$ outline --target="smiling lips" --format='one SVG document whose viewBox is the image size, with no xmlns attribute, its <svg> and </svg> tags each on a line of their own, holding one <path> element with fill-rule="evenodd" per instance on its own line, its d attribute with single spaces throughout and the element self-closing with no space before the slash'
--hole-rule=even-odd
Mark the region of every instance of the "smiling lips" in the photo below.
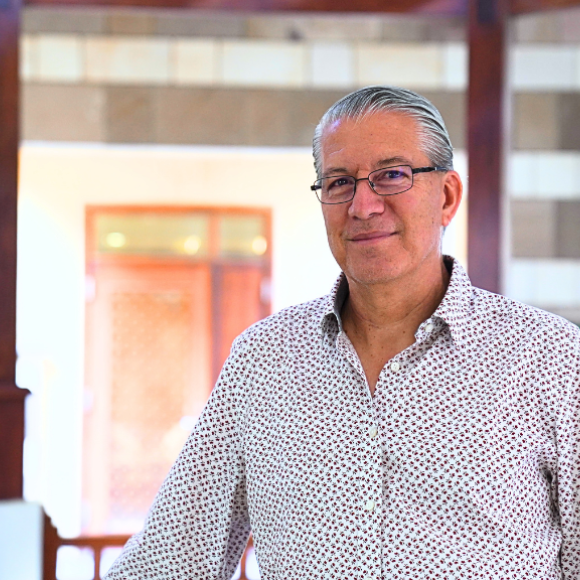
<svg viewBox="0 0 580 580">
<path fill-rule="evenodd" d="M 365 243 L 370 243 L 384 239 L 390 237 L 397 232 L 374 231 L 376 232 L 364 232 L 351 236 L 347 236 L 347 240 L 353 242 Z"/>
</svg>

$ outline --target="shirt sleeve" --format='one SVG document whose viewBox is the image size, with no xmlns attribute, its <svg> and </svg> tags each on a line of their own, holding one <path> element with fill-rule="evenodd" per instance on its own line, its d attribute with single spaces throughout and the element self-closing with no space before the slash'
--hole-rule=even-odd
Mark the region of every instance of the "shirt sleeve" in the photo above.
<svg viewBox="0 0 580 580">
<path fill-rule="evenodd" d="M 143 530 L 131 538 L 104 580 L 211 580 L 231 580 L 246 545 L 250 531 L 246 494 L 245 468 L 240 433 L 240 418 L 243 413 L 243 391 L 246 381 L 242 340 L 238 339 L 235 343 L 200 419 L 160 489 L 147 517 Z"/>
<path fill-rule="evenodd" d="M 557 428 L 558 463 L 558 503 L 562 529 L 561 565 L 564 580 L 580 580 L 580 351 L 580 338 L 576 337 L 574 351 L 570 357 L 569 381 L 560 403 L 560 410 Z"/>
</svg>

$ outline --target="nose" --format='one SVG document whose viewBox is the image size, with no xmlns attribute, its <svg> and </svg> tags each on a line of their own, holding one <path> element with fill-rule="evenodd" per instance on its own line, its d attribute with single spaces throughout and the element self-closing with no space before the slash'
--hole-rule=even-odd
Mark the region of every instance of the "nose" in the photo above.
<svg viewBox="0 0 580 580">
<path fill-rule="evenodd" d="M 368 178 L 357 181 L 354 197 L 350 204 L 348 212 L 350 216 L 360 219 L 368 219 L 374 215 L 383 213 L 385 208 L 385 203 L 383 198 L 373 191 L 370 185 Z"/>
</svg>

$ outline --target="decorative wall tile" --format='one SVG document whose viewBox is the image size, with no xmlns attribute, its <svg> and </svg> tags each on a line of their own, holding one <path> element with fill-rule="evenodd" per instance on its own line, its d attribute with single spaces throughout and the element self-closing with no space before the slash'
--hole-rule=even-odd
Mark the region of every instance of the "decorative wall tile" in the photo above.
<svg viewBox="0 0 580 580">
<path fill-rule="evenodd" d="M 573 7 L 569 9 L 558 10 L 552 14 L 558 18 L 558 25 L 559 37 L 557 42 L 574 43 L 580 43 L 580 9 L 577 7 Z"/>
<path fill-rule="evenodd" d="M 536 263 L 536 287 L 534 293 L 535 304 L 549 306 L 553 305 L 568 306 L 580 304 L 580 262 L 576 262 L 571 260 L 553 260 L 549 261 L 540 261 Z"/>
<path fill-rule="evenodd" d="M 511 196 L 515 198 L 537 198 L 536 191 L 537 189 L 535 180 L 536 168 L 536 155 L 528 152 L 513 152 L 509 158 L 507 175 L 508 177 L 508 190 Z"/>
<path fill-rule="evenodd" d="M 106 9 L 80 7 L 82 8 L 68 8 L 54 5 L 49 7 L 31 6 L 24 6 L 22 10 L 22 21 L 21 28 L 23 33 L 55 33 L 64 34 L 68 33 L 91 34 L 105 33 Z"/>
<path fill-rule="evenodd" d="M 429 20 L 423 17 L 418 17 L 410 15 L 406 15 L 388 14 L 382 22 L 382 29 L 381 40 L 389 43 L 398 42 L 424 42 L 429 40 Z M 371 40 L 373 39 L 363 38 L 361 40 Z"/>
<path fill-rule="evenodd" d="M 26 140 L 69 141 L 103 141 L 105 137 L 104 132 L 105 98 L 104 89 L 100 87 L 61 85 L 26 84 L 22 87 L 21 100 L 22 105 L 21 126 L 22 138 Z"/>
<path fill-rule="evenodd" d="M 424 88 L 439 89 L 443 83 L 443 51 L 440 45 L 397 44 L 383 45 L 377 44 L 359 43 L 356 52 L 357 59 L 358 85 L 381 84 L 390 84 L 419 89 Z"/>
<path fill-rule="evenodd" d="M 106 141 L 120 143 L 144 143 L 156 141 L 154 121 L 154 92 L 150 89 L 139 87 L 113 87 L 106 87 Z"/>
<path fill-rule="evenodd" d="M 175 42 L 174 51 L 175 65 L 174 63 L 173 81 L 179 85 L 208 85 L 216 83 L 219 78 L 219 67 L 220 63 L 218 59 L 221 55 L 221 48 L 215 40 L 211 39 L 180 39 Z"/>
<path fill-rule="evenodd" d="M 520 259 L 518 260 L 510 260 L 505 282 L 504 293 L 509 297 L 527 304 L 535 305 L 535 292 L 537 285 L 537 274 L 536 261 Z"/>
<path fill-rule="evenodd" d="M 513 28 L 514 40 L 519 43 L 534 43 L 557 42 L 561 34 L 561 32 L 558 20 L 555 16 L 555 12 L 542 12 L 529 14 L 513 17 Z"/>
<path fill-rule="evenodd" d="M 550 45 L 540 46 L 525 45 L 513 47 L 510 53 L 512 76 L 512 89 L 517 90 L 538 90 L 561 89 L 571 89 L 575 86 L 576 78 L 576 49 L 571 47 Z"/>
<path fill-rule="evenodd" d="M 443 117 L 451 139 L 452 144 L 455 149 L 463 149 L 466 145 L 466 95 L 462 92 L 443 91 L 433 92 L 421 90 L 422 94 L 431 101 L 440 112 Z"/>
<path fill-rule="evenodd" d="M 461 43 L 449 43 L 443 49 L 443 86 L 448 89 L 453 90 L 465 90 L 467 86 L 468 68 L 468 55 L 466 45 Z"/>
<path fill-rule="evenodd" d="M 205 88 L 156 88 L 154 119 L 157 141 L 161 143 L 222 145 L 244 145 L 247 139 L 246 96 L 248 91 L 233 89 L 224 90 Z"/>
<path fill-rule="evenodd" d="M 310 48 L 310 73 L 309 84 L 314 87 L 334 88 L 339 87 L 351 88 L 355 84 L 354 55 L 351 43 L 339 42 L 318 42 L 312 44 Z"/>
<path fill-rule="evenodd" d="M 580 259 L 580 199 L 573 201 L 560 201 L 556 203 L 557 211 L 557 223 L 556 232 L 557 256 L 564 258 L 573 258 Z"/>
<path fill-rule="evenodd" d="M 575 152 L 545 152 L 536 156 L 536 174 L 535 179 L 537 188 L 536 192 L 538 197 L 542 198 L 563 199 L 571 199 L 580 197 L 580 155 Z"/>
<path fill-rule="evenodd" d="M 294 91 L 291 100 L 290 119 L 287 137 L 287 145 L 296 146 L 304 146 L 311 147 L 314 130 L 320 119 L 327 109 L 338 100 L 348 93 L 350 89 L 346 90 L 326 90 Z"/>
<path fill-rule="evenodd" d="M 545 150 L 558 149 L 560 140 L 560 105 L 557 93 L 522 93 L 514 95 L 513 115 L 512 138 L 513 147 L 517 149 L 529 150 L 534 149 Z"/>
<path fill-rule="evenodd" d="M 86 42 L 86 77 L 91 82 L 98 82 L 128 84 L 164 84 L 168 82 L 170 77 L 170 49 L 168 41 L 154 38 L 89 37 Z"/>
<path fill-rule="evenodd" d="M 508 189 L 512 197 L 517 198 L 550 199 L 580 199 L 580 154 L 575 152 L 556 152 L 552 151 L 536 152 L 525 152 L 519 151 L 512 153 L 509 165 L 508 178 Z"/>
<path fill-rule="evenodd" d="M 580 303 L 580 261 L 568 260 L 545 260 L 517 259 L 511 261 L 506 282 L 506 295 L 526 303 L 545 308 L 556 307 L 577 307 Z"/>
<path fill-rule="evenodd" d="M 223 12 L 210 13 L 203 11 L 185 11 L 179 9 L 171 11 L 155 11 L 155 21 L 156 33 L 165 36 L 199 37 L 210 38 L 241 38 L 246 36 L 246 17 L 241 14 L 234 15 Z"/>
<path fill-rule="evenodd" d="M 463 43 L 467 41 L 467 22 L 465 18 L 461 17 L 444 17 L 429 17 L 427 30 L 428 34 L 426 41 L 437 42 L 455 42 Z"/>
<path fill-rule="evenodd" d="M 252 42 L 241 41 L 224 41 L 223 47 L 222 78 L 224 84 L 241 86 L 286 87 L 300 87 L 305 85 L 306 81 L 307 54 L 305 45 L 271 41 Z"/>
<path fill-rule="evenodd" d="M 73 35 L 39 35 L 36 42 L 38 54 L 38 74 L 37 79 L 41 81 L 74 82 L 80 82 L 83 78 L 84 59 L 82 42 L 80 38 Z"/>
<path fill-rule="evenodd" d="M 580 127 L 579 123 L 580 115 L 580 93 L 576 92 L 570 93 L 561 93 L 557 95 L 557 118 L 554 122 L 555 129 L 559 132 L 558 148 L 569 150 L 580 150 Z M 533 124 L 541 121 L 538 119 L 534 119 L 529 122 Z"/>
<path fill-rule="evenodd" d="M 511 214 L 512 256 L 519 258 L 550 258 L 556 256 L 556 202 L 552 201 L 526 200 L 513 200 L 511 204 Z"/>
<path fill-rule="evenodd" d="M 580 42 L 580 9 L 577 7 L 572 7 L 568 9 L 563 8 L 555 11 L 539 12 L 524 15 L 513 18 L 514 41 L 524 43 L 576 43 Z"/>
<path fill-rule="evenodd" d="M 20 52 L 19 57 L 19 75 L 21 80 L 25 82 L 38 78 L 39 74 L 39 54 L 36 36 L 30 35 L 22 35 L 20 38 L 19 48 Z"/>
<path fill-rule="evenodd" d="M 283 89 L 277 90 L 256 90 L 247 91 L 244 97 L 245 107 L 244 114 L 246 126 L 245 130 L 246 134 L 245 141 L 248 145 L 259 146 L 287 146 L 291 129 L 291 114 L 293 106 L 293 100 L 296 96 L 296 91 Z"/>
<path fill-rule="evenodd" d="M 348 15 L 330 15 L 282 16 L 278 14 L 269 16 L 250 16 L 247 20 L 247 36 L 251 38 L 294 40 L 331 41 L 368 40 L 380 39 L 382 31 L 382 18 L 375 15 L 356 14 Z"/>
<path fill-rule="evenodd" d="M 112 11 L 107 15 L 106 22 L 106 31 L 111 34 L 136 35 L 150 35 L 154 33 L 156 28 L 156 19 L 154 13 L 147 11 L 140 11 L 128 9 L 129 10 L 116 10 Z"/>
</svg>

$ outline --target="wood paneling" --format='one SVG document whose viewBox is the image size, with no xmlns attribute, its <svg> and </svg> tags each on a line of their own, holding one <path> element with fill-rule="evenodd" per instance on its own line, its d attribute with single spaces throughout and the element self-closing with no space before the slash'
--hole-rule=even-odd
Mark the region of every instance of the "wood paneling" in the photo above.
<svg viewBox="0 0 580 580">
<path fill-rule="evenodd" d="M 267 11 L 345 12 L 408 13 L 443 15 L 449 16 L 466 14 L 467 0 L 359 0 L 355 2 L 348 0 L 26 0 L 25 5 L 60 6 L 137 6 L 141 7 L 228 10 Z"/>
<path fill-rule="evenodd" d="M 363 0 L 353 3 L 348 0 L 25 0 L 25 5 L 60 6 L 107 6 L 199 9 L 228 10 L 232 9 L 243 10 L 254 10 L 328 12 L 345 12 L 408 13 L 442 15 L 467 15 L 469 0 L 391 0 L 387 2 L 383 0 Z M 580 0 L 510 0 L 509 11 L 513 15 L 566 8 L 580 5 Z M 0 6 L 8 4 L 10 0 L 0 0 Z M 486 0 L 485 4 L 493 4 L 493 0 Z"/>
<path fill-rule="evenodd" d="M 22 497 L 22 460 L 24 433 L 24 401 L 27 391 L 16 388 L 12 382 L 0 383 L 0 499 L 12 499 Z"/>
<path fill-rule="evenodd" d="M 213 383 L 217 379 L 224 363 L 230 352 L 233 340 L 248 327 L 269 314 L 270 305 L 262 300 L 261 292 L 263 282 L 268 279 L 268 269 L 263 267 L 248 265 L 219 265 L 213 267 L 213 286 L 212 293 L 214 298 L 213 309 L 213 321 L 215 346 L 214 350 L 213 371 Z"/>
<path fill-rule="evenodd" d="M 4 0 L 0 5 L 0 283 L 0 463 L 2 470 L 0 481 L 0 499 L 22 497 L 22 449 L 24 422 L 24 398 L 26 393 L 15 387 L 15 359 L 16 265 L 16 218 L 18 151 L 18 44 L 20 0 Z"/>
<path fill-rule="evenodd" d="M 471 0 L 469 28 L 468 140 L 468 160 L 469 188 L 468 211 L 468 263 L 470 277 L 475 285 L 498 293 L 500 289 L 501 220 L 501 203 L 505 120 L 504 105 L 507 100 L 504 94 L 505 56 L 506 4 L 501 0 Z"/>
<path fill-rule="evenodd" d="M 510 13 L 514 15 L 521 14 L 566 8 L 580 5 L 580 0 L 511 0 L 510 5 Z"/>
</svg>

